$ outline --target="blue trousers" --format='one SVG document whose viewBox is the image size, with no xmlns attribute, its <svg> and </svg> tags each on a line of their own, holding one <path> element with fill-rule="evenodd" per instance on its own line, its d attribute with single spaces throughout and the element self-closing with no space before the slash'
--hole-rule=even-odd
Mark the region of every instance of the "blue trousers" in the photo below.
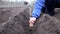
<svg viewBox="0 0 60 34">
<path fill-rule="evenodd" d="M 60 0 L 46 0 L 45 2 L 46 10 L 47 8 L 47 13 L 51 15 L 52 17 L 54 14 L 54 8 L 60 8 Z"/>
</svg>

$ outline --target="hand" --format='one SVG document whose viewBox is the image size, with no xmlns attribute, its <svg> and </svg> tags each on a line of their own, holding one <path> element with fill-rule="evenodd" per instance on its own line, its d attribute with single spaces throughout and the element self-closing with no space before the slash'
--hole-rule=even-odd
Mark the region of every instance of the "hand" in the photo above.
<svg viewBox="0 0 60 34">
<path fill-rule="evenodd" d="M 31 28 L 34 24 L 36 20 L 36 18 L 35 17 L 31 17 L 29 21 L 29 25 Z"/>
</svg>

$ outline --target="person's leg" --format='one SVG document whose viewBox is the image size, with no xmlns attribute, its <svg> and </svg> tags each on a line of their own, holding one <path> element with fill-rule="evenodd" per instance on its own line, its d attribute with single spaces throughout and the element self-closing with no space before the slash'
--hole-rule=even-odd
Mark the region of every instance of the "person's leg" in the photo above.
<svg viewBox="0 0 60 34">
<path fill-rule="evenodd" d="M 55 0 L 57 1 L 56 4 L 56 8 L 60 8 L 60 0 Z"/>
<path fill-rule="evenodd" d="M 46 13 L 46 8 L 44 6 L 42 9 L 42 13 Z"/>
<path fill-rule="evenodd" d="M 60 4 L 60 0 L 58 0 L 59 5 Z"/>
<path fill-rule="evenodd" d="M 55 1 L 53 0 L 46 0 L 46 1 L 45 5 L 47 9 L 47 13 L 51 16 L 53 16 L 55 12 L 54 11 L 55 5 Z"/>
</svg>

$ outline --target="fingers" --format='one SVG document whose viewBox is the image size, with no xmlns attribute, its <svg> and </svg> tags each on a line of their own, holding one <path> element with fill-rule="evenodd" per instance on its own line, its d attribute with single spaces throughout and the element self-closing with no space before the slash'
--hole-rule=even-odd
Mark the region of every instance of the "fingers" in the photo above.
<svg viewBox="0 0 60 34">
<path fill-rule="evenodd" d="M 36 21 L 34 19 L 30 19 L 29 23 L 34 23 Z"/>
<path fill-rule="evenodd" d="M 35 17 L 31 17 L 29 21 L 29 26 L 33 26 L 36 20 L 36 18 Z"/>
<path fill-rule="evenodd" d="M 33 27 L 33 24 L 31 23 L 28 24 L 30 25 L 28 26 Z"/>
</svg>

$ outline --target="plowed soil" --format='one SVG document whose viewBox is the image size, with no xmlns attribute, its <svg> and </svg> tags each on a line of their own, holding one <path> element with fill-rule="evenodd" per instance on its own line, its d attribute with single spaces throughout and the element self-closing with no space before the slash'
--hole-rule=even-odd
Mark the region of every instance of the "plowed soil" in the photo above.
<svg viewBox="0 0 60 34">
<path fill-rule="evenodd" d="M 37 20 L 33 27 L 29 27 L 29 21 L 28 23 L 30 15 L 30 9 L 32 8 L 20 7 L 14 7 L 16 8 L 12 7 L 14 8 L 0 8 L 0 34 L 60 34 L 60 9 L 58 10 L 59 9 L 54 10 L 56 11 L 56 14 L 53 16 L 51 16 L 47 14 L 41 14 L 41 17 L 38 19 Z"/>
</svg>

